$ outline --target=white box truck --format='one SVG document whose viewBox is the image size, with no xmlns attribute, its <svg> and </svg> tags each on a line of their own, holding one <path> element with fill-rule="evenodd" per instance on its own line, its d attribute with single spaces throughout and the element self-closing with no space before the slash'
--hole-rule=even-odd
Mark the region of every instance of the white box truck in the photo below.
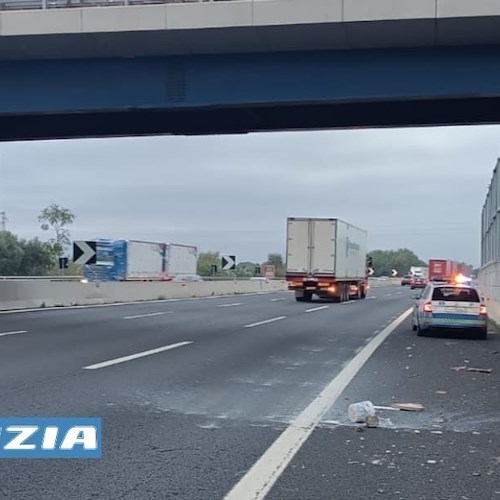
<svg viewBox="0 0 500 500">
<path fill-rule="evenodd" d="M 167 274 L 169 279 L 179 276 L 184 276 L 195 275 L 197 271 L 197 261 L 198 255 L 197 248 L 198 247 L 171 243 L 173 244 L 168 244 L 167 253 Z"/>
<path fill-rule="evenodd" d="M 313 295 L 323 298 L 328 298 L 341 302 L 354 298 L 362 299 L 366 297 L 368 287 L 367 274 L 367 232 L 341 220 L 333 218 L 287 218 L 286 278 L 289 290 L 294 290 L 296 300 L 300 302 L 308 302 L 312 300 Z"/>
<path fill-rule="evenodd" d="M 112 273 L 114 280 L 123 281 L 135 280 L 144 281 L 157 281 L 167 279 L 166 262 L 167 245 L 164 243 L 160 243 L 140 241 L 126 241 L 122 240 L 114 242 L 114 264 Z"/>
</svg>

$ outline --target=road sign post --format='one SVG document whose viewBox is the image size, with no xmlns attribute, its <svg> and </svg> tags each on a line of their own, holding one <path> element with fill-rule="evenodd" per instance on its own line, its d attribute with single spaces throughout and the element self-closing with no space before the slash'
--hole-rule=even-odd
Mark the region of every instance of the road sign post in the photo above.
<svg viewBox="0 0 500 500">
<path fill-rule="evenodd" d="M 69 259 L 66 257 L 59 257 L 58 261 L 60 273 L 61 276 L 64 275 L 64 269 L 67 269 L 69 264 L 68 261 Z"/>
<path fill-rule="evenodd" d="M 217 265 L 213 265 L 215 264 L 211 265 L 211 269 L 212 279 L 215 280 L 215 277 L 217 273 L 218 269 Z"/>
</svg>

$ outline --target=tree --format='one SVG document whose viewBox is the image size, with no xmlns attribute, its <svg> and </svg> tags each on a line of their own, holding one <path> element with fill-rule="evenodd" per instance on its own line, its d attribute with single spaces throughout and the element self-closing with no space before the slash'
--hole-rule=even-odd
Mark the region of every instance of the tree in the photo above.
<svg viewBox="0 0 500 500">
<path fill-rule="evenodd" d="M 42 242 L 37 238 L 30 240 L 24 240 L 10 232 L 3 230 L 0 234 L 0 275 L 9 276 L 28 276 L 43 275 L 52 270 L 54 263 L 54 259 L 53 248 L 51 244 Z"/>
<path fill-rule="evenodd" d="M 260 265 L 256 264 L 258 263 L 248 262 L 242 262 L 237 264 L 236 271 L 236 276 L 239 277 L 251 277 L 255 276 L 255 268 Z"/>
<path fill-rule="evenodd" d="M 426 263 L 419 259 L 417 255 L 409 249 L 403 248 L 404 249 L 392 250 L 374 250 L 369 253 L 373 261 L 372 266 L 375 272 L 374 276 L 391 276 L 393 268 L 397 271 L 399 276 L 407 274 L 412 266 L 427 267 Z"/>
<path fill-rule="evenodd" d="M 211 251 L 207 252 L 201 252 L 198 257 L 197 266 L 197 273 L 201 276 L 212 276 L 211 266 L 216 265 L 219 271 L 221 266 L 221 258 L 219 252 L 214 252 Z"/>
<path fill-rule="evenodd" d="M 263 264 L 268 265 L 274 265 L 276 273 L 276 277 L 281 277 L 285 275 L 285 266 L 282 255 L 278 253 L 269 253 L 267 261 Z"/>
<path fill-rule="evenodd" d="M 52 229 L 55 233 L 56 237 L 50 240 L 56 255 L 61 256 L 66 248 L 70 243 L 70 233 L 67 226 L 72 224 L 76 217 L 69 209 L 60 206 L 56 204 L 51 204 L 51 205 L 42 210 L 37 220 L 41 223 L 41 229 L 45 231 Z"/>
<path fill-rule="evenodd" d="M 22 243 L 18 237 L 9 231 L 0 231 L 0 275 L 7 276 L 13 276 L 18 274 L 23 255 L 23 250 Z"/>
<path fill-rule="evenodd" d="M 19 275 L 28 276 L 36 276 L 45 275 L 54 269 L 54 248 L 48 243 L 41 241 L 37 238 L 29 240 L 22 240 L 23 255 L 20 264 L 18 272 Z"/>
</svg>

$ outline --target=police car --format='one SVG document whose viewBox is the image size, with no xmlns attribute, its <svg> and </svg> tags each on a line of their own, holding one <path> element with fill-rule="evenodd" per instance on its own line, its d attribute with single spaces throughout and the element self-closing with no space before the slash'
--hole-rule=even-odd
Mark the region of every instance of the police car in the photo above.
<svg viewBox="0 0 500 500">
<path fill-rule="evenodd" d="M 419 336 L 423 336 L 432 329 L 455 329 L 459 331 L 471 330 L 476 332 L 477 338 L 486 339 L 487 335 L 487 309 L 475 287 L 458 283 L 442 284 L 429 283 L 419 296 L 413 310 L 412 321 L 413 329 Z"/>
</svg>

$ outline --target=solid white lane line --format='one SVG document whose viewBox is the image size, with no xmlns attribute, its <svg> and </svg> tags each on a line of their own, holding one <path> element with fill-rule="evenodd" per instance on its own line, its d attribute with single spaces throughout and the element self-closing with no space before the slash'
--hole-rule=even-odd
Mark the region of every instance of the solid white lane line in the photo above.
<svg viewBox="0 0 500 500">
<path fill-rule="evenodd" d="M 84 367 L 84 369 L 92 370 L 106 367 L 125 362 L 162 352 L 170 350 L 187 345 L 192 344 L 192 341 L 185 341 L 149 350 L 126 356 L 105 361 Z"/>
<path fill-rule="evenodd" d="M 321 306 L 305 310 L 306 313 L 314 312 L 317 311 L 330 308 L 326 304 L 325 306 Z"/>
<path fill-rule="evenodd" d="M 271 302 L 282 301 L 287 300 L 284 297 L 282 298 L 276 298 L 270 299 Z"/>
<path fill-rule="evenodd" d="M 282 433 L 243 477 L 224 498 L 224 500 L 263 500 L 267 494 L 326 413 L 332 406 L 353 378 L 387 337 L 412 313 L 411 307 L 369 342 L 318 395 L 303 412 L 299 414 L 286 430 Z"/>
<path fill-rule="evenodd" d="M 342 302 L 341 305 L 347 305 L 352 304 L 358 302 L 354 300 L 348 300 L 350 301 Z"/>
<path fill-rule="evenodd" d="M 23 330 L 21 331 L 13 331 L 0 333 L 0 337 L 5 336 L 13 335 L 18 334 L 28 333 L 28 332 Z"/>
<path fill-rule="evenodd" d="M 245 328 L 251 328 L 270 323 L 285 319 L 287 317 L 285 316 L 281 316 L 277 317 L 262 321 L 254 323 L 247 325 L 245 325 Z"/>
<path fill-rule="evenodd" d="M 128 316 L 123 317 L 123 319 L 133 319 L 149 317 L 164 315 L 174 313 L 171 311 L 167 311 L 169 312 L 159 312 L 142 314 L 138 315 Z"/>
<path fill-rule="evenodd" d="M 233 303 L 229 304 L 223 304 L 216 306 L 217 308 L 230 307 L 239 306 L 243 304 L 241 303 Z"/>
</svg>

